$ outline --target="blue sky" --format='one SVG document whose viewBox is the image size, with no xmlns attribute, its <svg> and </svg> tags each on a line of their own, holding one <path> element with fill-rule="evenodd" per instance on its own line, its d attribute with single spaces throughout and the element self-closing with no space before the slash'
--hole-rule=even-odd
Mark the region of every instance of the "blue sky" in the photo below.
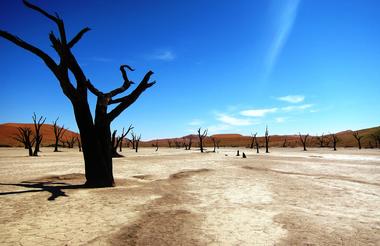
<svg viewBox="0 0 380 246">
<path fill-rule="evenodd" d="M 142 134 L 143 139 L 149 139 L 180 136 L 195 132 L 198 127 L 208 128 L 210 133 L 234 133 L 249 134 L 253 132 L 263 133 L 267 124 L 272 134 L 284 134 L 305 133 L 316 134 L 371 127 L 380 125 L 378 106 L 380 87 L 380 2 L 376 0 L 318 0 L 265 0 L 153 1 L 36 1 L 36 4 L 51 12 L 58 12 L 65 22 L 68 35 L 72 36 L 86 25 L 92 29 L 73 50 L 87 76 L 100 89 L 106 91 L 121 85 L 120 64 L 129 64 L 137 70 L 129 75 L 135 81 L 139 81 L 147 70 L 153 70 L 157 84 L 145 92 L 140 99 L 115 120 L 112 127 L 118 129 L 133 123 L 136 132 Z M 73 130 L 77 129 L 70 102 L 62 93 L 58 83 L 52 74 L 39 59 L 7 41 L 0 39 L 0 123 L 13 122 L 30 122 L 32 113 L 43 114 L 50 122 L 59 116 L 61 123 Z M 20 1 L 4 0 L 0 2 L 1 15 L 0 29 L 6 30 L 41 48 L 56 58 L 49 43 L 48 33 L 56 27 L 41 15 L 24 7 Z M 93 96 L 90 103 L 96 104 Z"/>
</svg>

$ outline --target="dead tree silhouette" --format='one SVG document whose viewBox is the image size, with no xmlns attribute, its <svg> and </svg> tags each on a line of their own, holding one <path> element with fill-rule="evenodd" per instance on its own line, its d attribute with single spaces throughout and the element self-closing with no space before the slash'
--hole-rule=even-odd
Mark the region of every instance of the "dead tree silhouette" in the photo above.
<svg viewBox="0 0 380 246">
<path fill-rule="evenodd" d="M 82 152 L 81 142 L 79 137 L 76 138 L 78 144 L 79 152 Z"/>
<path fill-rule="evenodd" d="M 300 140 L 303 146 L 303 150 L 306 151 L 307 151 L 306 147 L 307 141 L 307 137 L 308 139 L 309 134 L 307 134 L 303 136 L 299 133 Z"/>
<path fill-rule="evenodd" d="M 157 152 L 159 148 L 158 140 L 157 139 L 155 144 L 153 144 L 151 145 L 157 149 L 155 151 Z"/>
<path fill-rule="evenodd" d="M 41 117 L 37 120 L 37 117 L 35 113 L 33 113 L 32 120 L 33 118 L 35 132 L 34 135 L 35 142 L 35 146 L 33 154 L 33 156 L 38 156 L 38 152 L 40 152 L 40 145 L 42 141 L 43 137 L 41 133 L 40 132 L 42 126 L 46 120 L 46 116 L 44 119 L 43 116 L 39 116 Z"/>
<path fill-rule="evenodd" d="M 122 152 L 122 146 L 124 138 L 126 137 L 131 130 L 133 130 L 134 127 L 131 125 L 130 125 L 127 130 L 128 131 L 124 132 L 124 128 L 123 128 L 121 136 L 119 136 L 117 144 L 119 147 L 119 152 Z"/>
<path fill-rule="evenodd" d="M 255 138 L 257 133 L 256 134 L 252 134 L 251 132 L 251 139 L 250 148 L 253 149 L 254 147 L 255 142 Z"/>
<path fill-rule="evenodd" d="M 68 148 L 73 148 L 75 143 L 77 139 L 77 137 L 75 136 L 71 136 L 70 138 L 66 138 L 66 142 L 68 146 Z"/>
<path fill-rule="evenodd" d="M 283 148 L 287 147 L 287 138 L 286 135 L 283 143 L 282 146 Z"/>
<path fill-rule="evenodd" d="M 370 137 L 374 140 L 375 144 L 375 148 L 379 148 L 380 146 L 380 133 L 376 134 L 375 132 L 375 134 L 371 134 Z"/>
<path fill-rule="evenodd" d="M 135 151 L 137 154 L 138 151 L 139 143 L 141 139 L 141 134 L 137 137 L 138 136 L 134 136 L 135 142 Z"/>
<path fill-rule="evenodd" d="M 217 139 L 213 137 L 211 139 L 213 143 L 213 149 L 214 147 L 213 151 L 215 154 L 217 145 Z"/>
<path fill-rule="evenodd" d="M 135 102 L 144 91 L 156 83 L 148 81 L 153 73 L 151 70 L 147 72 L 137 87 L 128 95 L 115 99 L 116 96 L 126 91 L 133 83 L 128 78 L 125 68 L 131 71 L 135 71 L 129 65 L 121 65 L 120 68 L 124 82 L 120 87 L 105 93 L 96 88 L 85 75 L 79 63 L 71 50 L 90 29 L 87 27 L 78 32 L 71 40 L 68 40 L 63 20 L 57 14 L 51 15 L 39 7 L 24 0 L 24 5 L 48 18 L 57 25 L 59 32 L 59 38 L 51 31 L 49 37 L 53 48 L 57 53 L 60 59 L 58 65 L 52 57 L 40 49 L 28 43 L 14 35 L 0 29 L 0 36 L 8 40 L 18 46 L 34 54 L 40 58 L 52 72 L 58 80 L 63 92 L 72 104 L 76 120 L 81 136 L 84 160 L 85 164 L 86 185 L 92 187 L 105 187 L 114 186 L 112 159 L 111 133 L 110 126 L 111 122 L 116 118 L 127 108 Z M 94 121 L 88 101 L 88 91 L 94 94 L 97 98 Z M 108 105 L 117 104 L 109 113 L 108 111 Z M 75 78 L 76 86 L 72 83 Z M 74 79 L 69 76 L 70 72 Z"/>
<path fill-rule="evenodd" d="M 324 140 L 324 135 L 323 132 L 321 136 L 316 136 L 317 142 L 318 140 L 319 145 L 321 148 L 324 147 L 325 139 Z"/>
<path fill-rule="evenodd" d="M 54 151 L 54 152 L 58 152 L 58 147 L 59 143 L 61 140 L 66 130 L 63 124 L 62 127 L 58 126 L 57 122 L 59 118 L 59 117 L 54 121 L 53 122 L 53 129 L 55 138 Z"/>
<path fill-rule="evenodd" d="M 266 125 L 265 137 L 265 141 L 266 153 L 269 153 L 269 142 L 270 138 L 268 130 L 268 128 Z"/>
<path fill-rule="evenodd" d="M 123 140 L 133 128 L 131 124 L 126 132 L 125 133 L 125 128 L 122 129 L 122 134 L 118 137 L 116 137 L 117 130 L 114 130 L 112 134 L 111 140 L 112 152 L 112 157 L 116 158 L 119 157 L 123 157 L 121 154 L 117 153 L 117 149 L 119 146 L 119 149 L 120 153 L 122 149 L 121 145 Z"/>
<path fill-rule="evenodd" d="M 362 148 L 361 143 L 361 139 L 365 136 L 360 136 L 358 131 L 354 131 L 356 132 L 353 132 L 353 135 L 356 140 L 358 143 L 358 148 L 361 149 Z"/>
<path fill-rule="evenodd" d="M 201 132 L 201 128 L 199 128 L 197 132 L 198 132 L 199 144 L 200 150 L 202 154 L 204 152 L 203 145 L 203 141 L 204 139 L 207 135 L 208 130 L 206 128 L 203 132 L 202 134 Z"/>
<path fill-rule="evenodd" d="M 336 146 L 339 141 L 339 139 L 336 134 L 331 134 L 332 141 L 333 145 L 333 150 L 336 151 L 336 149 L 337 151 Z"/>
<path fill-rule="evenodd" d="M 33 150 L 32 148 L 34 144 L 36 138 L 32 137 L 32 131 L 30 128 L 26 127 L 18 127 L 17 129 L 18 131 L 13 138 L 24 145 L 26 149 L 28 149 L 29 156 L 33 156 Z"/>
<path fill-rule="evenodd" d="M 256 152 L 259 153 L 259 147 L 260 149 L 259 143 L 257 138 L 257 134 L 256 132 L 253 136 L 253 138 L 256 148 Z"/>
<path fill-rule="evenodd" d="M 171 148 L 172 146 L 172 141 L 168 140 L 167 143 L 168 141 L 168 147 Z"/>
<path fill-rule="evenodd" d="M 133 138 L 127 140 L 132 144 L 132 149 L 135 149 L 135 144 L 136 140 L 135 137 L 136 137 L 134 133 L 133 134 L 133 130 L 131 133 L 131 137 Z"/>
</svg>

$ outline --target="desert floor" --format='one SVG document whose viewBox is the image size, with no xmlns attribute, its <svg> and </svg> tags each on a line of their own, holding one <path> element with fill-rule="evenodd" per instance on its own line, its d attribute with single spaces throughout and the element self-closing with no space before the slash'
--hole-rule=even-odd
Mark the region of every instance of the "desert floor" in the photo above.
<svg viewBox="0 0 380 246">
<path fill-rule="evenodd" d="M 86 189 L 79 185 L 84 183 L 82 154 L 76 149 L 54 153 L 51 148 L 43 148 L 40 157 L 27 157 L 24 148 L 0 148 L 0 244 L 7 245 L 243 245 L 380 245 L 380 150 L 339 149 L 335 152 L 330 149 L 311 149 L 305 152 L 300 149 L 271 149 L 271 154 L 257 153 L 249 149 L 240 148 L 247 154 L 247 160 L 236 156 L 237 149 L 220 148 L 216 153 L 201 153 L 195 150 L 190 151 L 162 148 L 157 152 L 152 148 L 143 148 L 137 153 L 127 150 L 121 152 L 127 157 L 114 159 L 114 172 L 117 184 L 116 188 Z"/>
</svg>

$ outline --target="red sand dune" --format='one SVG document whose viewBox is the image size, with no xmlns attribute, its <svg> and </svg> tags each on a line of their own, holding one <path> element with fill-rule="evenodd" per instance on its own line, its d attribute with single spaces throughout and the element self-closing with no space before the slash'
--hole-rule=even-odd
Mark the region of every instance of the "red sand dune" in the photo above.
<svg viewBox="0 0 380 246">
<path fill-rule="evenodd" d="M 245 136 L 238 134 L 216 134 L 205 138 L 205 146 L 213 146 L 212 138 L 220 140 L 220 147 L 237 147 L 248 147 L 251 142 L 251 136 Z M 0 124 L 0 146 L 23 146 L 13 138 L 17 132 L 17 127 L 28 127 L 34 131 L 34 124 L 10 123 L 5 124 Z M 182 143 L 184 141 L 188 142 L 191 137 L 193 143 L 193 147 L 198 147 L 198 137 L 195 133 L 178 138 L 162 139 L 141 142 L 140 146 L 145 147 L 152 147 L 152 144 L 158 143 L 160 147 L 168 147 L 168 141 L 171 141 L 173 148 L 175 145 L 175 141 Z M 293 147 L 302 146 L 298 135 L 274 135 L 270 137 L 270 147 L 282 147 L 285 137 L 287 140 L 287 147 Z M 363 135 L 362 144 L 363 148 L 372 147 L 376 147 L 376 144 L 371 134 L 380 134 L 380 126 L 377 127 L 359 130 L 359 135 Z M 347 130 L 337 133 L 339 138 L 338 147 L 356 147 L 357 143 L 352 135 L 353 131 Z M 47 146 L 53 144 L 55 140 L 53 129 L 53 126 L 49 124 L 44 124 L 41 129 L 43 137 L 42 145 Z M 310 136 L 308 139 L 308 146 L 312 146 L 317 147 L 319 144 L 315 136 Z M 78 133 L 67 130 L 63 138 L 64 140 L 72 137 L 73 136 L 78 136 Z M 263 136 L 259 136 L 258 139 L 260 146 L 264 146 L 265 141 Z"/>
<path fill-rule="evenodd" d="M 0 124 L 0 146 L 22 146 L 22 144 L 18 142 L 14 139 L 14 137 L 18 132 L 17 128 L 20 127 L 27 127 L 31 129 L 34 133 L 34 124 L 30 123 L 8 123 L 4 124 Z M 55 138 L 53 129 L 53 125 L 49 124 L 44 124 L 41 128 L 41 133 L 43 137 L 42 142 L 42 146 L 47 146 L 52 144 L 55 142 Z M 79 136 L 79 134 L 69 130 L 66 130 L 65 134 L 63 136 L 63 140 L 69 139 L 74 136 Z"/>
</svg>

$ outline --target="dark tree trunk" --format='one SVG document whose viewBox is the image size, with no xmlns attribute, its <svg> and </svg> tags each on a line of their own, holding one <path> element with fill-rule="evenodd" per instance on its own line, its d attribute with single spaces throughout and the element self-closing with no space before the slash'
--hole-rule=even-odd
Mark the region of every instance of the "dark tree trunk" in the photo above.
<svg viewBox="0 0 380 246">
<path fill-rule="evenodd" d="M 306 151 L 307 151 L 306 147 L 307 141 L 307 137 L 308 139 L 309 134 L 303 136 L 299 133 L 300 140 L 303 146 L 303 150 Z"/>
<path fill-rule="evenodd" d="M 270 138 L 268 130 L 268 127 L 266 127 L 265 136 L 265 141 L 266 153 L 269 153 L 269 142 Z"/>
<path fill-rule="evenodd" d="M 202 154 L 204 152 L 203 145 L 203 140 L 207 135 L 208 130 L 207 129 L 202 132 L 204 133 L 201 133 L 201 128 L 198 129 L 199 144 L 200 150 Z"/>
<path fill-rule="evenodd" d="M 362 147 L 361 144 L 361 140 L 363 137 L 364 136 L 360 136 L 358 132 L 359 131 L 357 131 L 353 133 L 354 138 L 357 140 L 358 144 L 359 151 Z"/>
</svg>

